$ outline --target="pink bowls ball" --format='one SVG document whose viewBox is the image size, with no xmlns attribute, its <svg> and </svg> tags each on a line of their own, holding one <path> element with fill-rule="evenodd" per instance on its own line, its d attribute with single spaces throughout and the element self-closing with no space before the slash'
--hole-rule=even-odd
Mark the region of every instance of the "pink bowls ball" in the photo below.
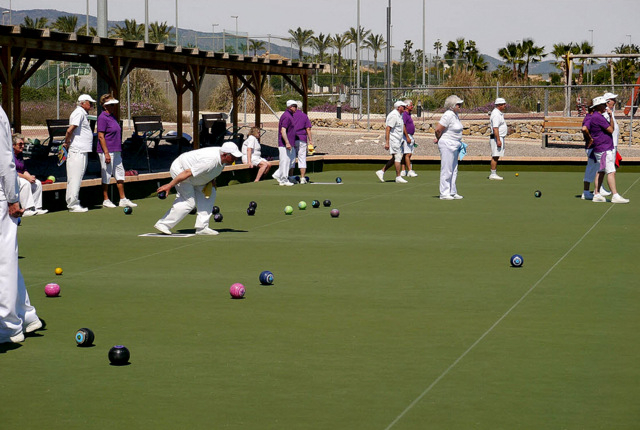
<svg viewBox="0 0 640 430">
<path fill-rule="evenodd" d="M 232 298 L 236 299 L 240 299 L 244 297 L 245 293 L 245 287 L 240 283 L 234 283 L 230 288 L 230 294 Z"/>
<path fill-rule="evenodd" d="M 47 297 L 55 297 L 59 296 L 60 291 L 60 287 L 58 284 L 54 283 L 50 283 L 45 286 L 45 293 Z"/>
</svg>

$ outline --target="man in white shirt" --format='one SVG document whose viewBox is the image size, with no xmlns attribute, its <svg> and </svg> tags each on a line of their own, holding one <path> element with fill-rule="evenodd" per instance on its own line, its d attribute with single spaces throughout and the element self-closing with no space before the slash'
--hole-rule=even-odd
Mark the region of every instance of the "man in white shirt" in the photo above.
<svg viewBox="0 0 640 430">
<path fill-rule="evenodd" d="M 25 283 L 18 264 L 17 218 L 24 214 L 19 202 L 17 175 L 13 155 L 10 123 L 4 111 L 0 106 L 0 343 L 19 343 L 25 340 L 24 333 L 29 333 L 42 328 L 42 323 L 36 314 L 35 308 L 31 306 Z"/>
<path fill-rule="evenodd" d="M 505 147 L 504 139 L 508 133 L 508 128 L 504 116 L 504 112 L 506 108 L 506 100 L 503 98 L 498 98 L 494 101 L 495 107 L 491 113 L 490 118 L 490 136 L 491 154 L 492 158 L 490 164 L 491 172 L 488 179 L 493 180 L 503 180 L 503 178 L 497 174 L 497 166 L 499 158 L 504 155 Z"/>
<path fill-rule="evenodd" d="M 64 146 L 68 151 L 67 162 L 66 160 L 67 181 L 66 200 L 68 208 L 70 212 L 86 212 L 88 208 L 80 206 L 79 193 L 88 161 L 88 154 L 92 152 L 93 140 L 93 133 L 90 126 L 87 114 L 96 101 L 89 95 L 83 94 L 78 99 L 76 109 L 70 114 L 69 125 L 65 137 Z"/>
<path fill-rule="evenodd" d="M 401 175 L 401 163 L 403 155 L 403 139 L 409 141 L 410 139 L 407 134 L 402 115 L 407 105 L 402 101 L 397 101 L 394 105 L 394 109 L 389 113 L 386 119 L 385 146 L 385 150 L 390 150 L 391 158 L 381 170 L 376 171 L 377 176 L 381 182 L 384 182 L 384 172 L 395 165 L 396 175 L 395 183 L 408 183 Z"/>
<path fill-rule="evenodd" d="M 168 193 L 172 187 L 176 188 L 177 194 L 172 206 L 154 226 L 160 232 L 167 235 L 172 235 L 171 229 L 187 216 L 193 208 L 197 208 L 197 213 L 195 227 L 197 235 L 218 235 L 217 231 L 209 228 L 209 223 L 216 197 L 215 178 L 220 175 L 225 165 L 229 165 L 243 156 L 234 142 L 226 142 L 220 147 L 209 147 L 191 151 L 182 154 L 171 164 L 170 173 L 172 177 L 172 181 L 156 189 L 158 193 L 164 192 Z"/>
</svg>

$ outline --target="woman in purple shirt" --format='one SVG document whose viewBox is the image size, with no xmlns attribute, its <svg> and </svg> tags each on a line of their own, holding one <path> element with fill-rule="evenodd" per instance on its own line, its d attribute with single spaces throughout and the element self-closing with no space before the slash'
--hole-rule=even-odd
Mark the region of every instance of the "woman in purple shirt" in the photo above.
<svg viewBox="0 0 640 430">
<path fill-rule="evenodd" d="M 612 135 L 614 128 L 613 120 L 611 115 L 609 121 L 602 115 L 606 110 L 606 99 L 602 97 L 597 97 L 593 99 L 593 106 L 594 111 L 588 124 L 589 133 L 592 139 L 593 154 L 592 154 L 599 166 L 597 174 L 595 178 L 595 188 L 592 202 L 607 202 L 606 198 L 600 193 L 600 188 L 606 172 L 609 186 L 613 195 L 611 199 L 611 203 L 627 203 L 630 201 L 618 194 L 616 186 L 615 175 L 616 171 L 615 164 L 615 155 Z"/>
<path fill-rule="evenodd" d="M 122 131 L 116 115 L 119 102 L 110 94 L 105 94 L 100 98 L 100 102 L 105 110 L 99 115 L 97 122 L 98 139 L 99 143 L 97 150 L 99 156 L 101 168 L 103 199 L 103 207 L 110 208 L 114 208 L 117 206 L 109 199 L 108 192 L 109 184 L 112 176 L 116 178 L 116 183 L 120 198 L 119 207 L 136 207 L 137 205 L 125 197 L 124 187 L 125 173 L 121 155 L 122 147 Z"/>
</svg>

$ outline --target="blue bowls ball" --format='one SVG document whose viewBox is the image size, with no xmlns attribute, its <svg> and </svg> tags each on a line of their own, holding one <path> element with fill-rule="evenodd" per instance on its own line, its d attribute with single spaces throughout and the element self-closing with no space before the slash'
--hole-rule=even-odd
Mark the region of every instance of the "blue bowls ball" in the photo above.
<svg viewBox="0 0 640 430">
<path fill-rule="evenodd" d="M 272 272 L 268 271 L 262 271 L 259 277 L 259 280 L 262 285 L 269 285 L 273 284 L 274 278 L 274 276 Z"/>
<path fill-rule="evenodd" d="M 510 259 L 510 263 L 512 267 L 521 267 L 523 264 L 523 258 L 522 256 L 518 254 L 514 254 Z"/>
</svg>

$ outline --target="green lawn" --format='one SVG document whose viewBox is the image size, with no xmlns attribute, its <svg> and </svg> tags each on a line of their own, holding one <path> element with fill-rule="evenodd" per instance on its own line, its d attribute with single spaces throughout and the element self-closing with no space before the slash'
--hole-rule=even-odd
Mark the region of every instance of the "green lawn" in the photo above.
<svg viewBox="0 0 640 430">
<path fill-rule="evenodd" d="M 340 175 L 344 184 L 278 187 L 271 181 L 220 187 L 217 202 L 225 216 L 218 237 L 144 238 L 172 200 L 144 199 L 129 217 L 119 209 L 94 209 L 83 215 L 61 212 L 25 219 L 19 230 L 21 265 L 33 302 L 48 326 L 19 347 L 0 348 L 0 419 L 3 428 L 48 429 L 427 429 L 636 429 L 640 421 L 639 344 L 640 174 L 618 173 L 618 188 L 632 202 L 627 205 L 598 204 L 579 200 L 582 173 L 520 171 L 519 177 L 507 172 L 503 182 L 488 182 L 486 172 L 461 171 L 457 182 L 464 201 L 438 200 L 438 172 L 424 170 L 408 184 L 380 183 L 371 171 L 332 171 L 310 175 L 314 181 L 331 182 Z M 124 344 L 131 350 L 131 366 L 110 367 L 106 353 L 114 344 Z M 96 333 L 95 347 L 76 348 L 74 334 L 81 327 L 89 327 Z M 329 199 L 342 215 L 331 219 L 328 208 L 311 209 L 311 201 Z M 229 285 L 241 281 L 247 290 L 244 300 L 230 300 Z M 45 298 L 43 288 L 47 282 L 59 282 L 63 290 L 59 298 Z M 258 275 L 268 269 L 276 275 L 273 286 L 259 286 Z M 283 207 L 306 200 L 308 209 L 284 216 Z M 524 256 L 523 268 L 510 268 L 508 258 L 516 252 Z M 195 218 L 190 215 L 178 228 L 190 232 Z M 258 201 L 256 217 L 245 212 L 250 200 Z M 62 277 L 53 274 L 56 266 L 65 269 Z"/>
</svg>

